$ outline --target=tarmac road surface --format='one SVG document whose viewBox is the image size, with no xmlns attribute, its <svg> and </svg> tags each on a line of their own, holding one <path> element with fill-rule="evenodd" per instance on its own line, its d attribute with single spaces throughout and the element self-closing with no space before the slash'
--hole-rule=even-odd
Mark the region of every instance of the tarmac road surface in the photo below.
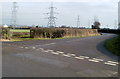
<svg viewBox="0 0 120 79">
<path fill-rule="evenodd" d="M 104 34 L 102 35 L 93 37 L 79 38 L 64 39 L 46 40 L 34 40 L 30 41 L 14 42 L 3 42 L 2 49 L 2 73 L 3 77 L 118 77 L 118 68 L 119 64 L 118 61 L 118 57 L 112 54 L 106 50 L 103 46 L 105 40 L 117 36 L 113 34 Z"/>
</svg>

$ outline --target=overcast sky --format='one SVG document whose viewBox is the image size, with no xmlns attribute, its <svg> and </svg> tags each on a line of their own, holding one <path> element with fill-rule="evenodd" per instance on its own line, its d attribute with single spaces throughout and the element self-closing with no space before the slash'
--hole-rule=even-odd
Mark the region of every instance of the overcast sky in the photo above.
<svg viewBox="0 0 120 79">
<path fill-rule="evenodd" d="M 79 14 L 80 18 L 80 26 L 83 26 L 88 27 L 93 23 L 94 19 L 94 17 L 97 17 L 101 23 L 101 27 L 105 27 L 104 28 L 108 25 L 110 28 L 114 28 L 115 26 L 115 19 L 117 22 L 118 18 L 118 0 L 75 0 L 53 0 L 54 7 L 56 7 L 55 12 L 59 13 L 55 15 L 58 19 L 56 21 L 56 25 L 59 26 L 63 25 L 76 26 L 77 24 L 77 17 Z M 49 15 L 43 14 L 49 12 L 48 6 L 49 8 L 51 3 L 51 1 L 45 0 L 37 0 L 31 1 L 33 0 L 25 1 L 19 0 L 18 4 L 17 2 L 18 7 L 17 18 L 17 24 L 22 25 L 41 25 L 46 26 L 48 21 L 48 19 L 44 19 Z M 2 23 L 5 24 L 10 24 L 11 18 L 11 14 L 12 2 L 8 0 L 4 1 L 3 0 L 2 7 Z"/>
</svg>

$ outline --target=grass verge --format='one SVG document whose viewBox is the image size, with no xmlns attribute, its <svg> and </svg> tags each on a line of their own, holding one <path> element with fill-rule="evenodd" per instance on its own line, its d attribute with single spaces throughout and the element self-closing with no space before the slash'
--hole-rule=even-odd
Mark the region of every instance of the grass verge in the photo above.
<svg viewBox="0 0 120 79">
<path fill-rule="evenodd" d="M 60 39 L 64 39 L 77 38 L 90 37 L 94 36 L 98 36 L 100 34 L 96 35 L 92 35 L 88 36 L 74 37 L 69 37 L 57 38 L 52 38 L 54 39 L 48 38 L 30 38 L 30 35 L 24 35 L 19 37 L 11 38 L 10 41 L 22 41 L 35 40 L 51 40 Z"/>
<path fill-rule="evenodd" d="M 28 30 L 20 29 L 19 29 L 10 29 L 11 32 L 30 32 L 29 28 Z"/>
<path fill-rule="evenodd" d="M 118 56 L 120 56 L 120 35 L 117 36 L 117 37 L 107 40 L 104 45 L 107 50 L 108 50 L 114 54 Z"/>
</svg>

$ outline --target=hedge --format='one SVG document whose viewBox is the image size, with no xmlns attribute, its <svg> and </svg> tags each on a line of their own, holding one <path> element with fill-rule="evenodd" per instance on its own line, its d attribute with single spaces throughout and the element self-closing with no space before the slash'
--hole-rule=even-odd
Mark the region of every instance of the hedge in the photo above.
<svg viewBox="0 0 120 79">
<path fill-rule="evenodd" d="M 80 29 L 66 28 L 31 28 L 30 31 L 30 37 L 33 38 L 54 38 L 69 37 L 82 37 L 87 36 L 98 35 L 98 33 L 97 29 Z"/>
</svg>

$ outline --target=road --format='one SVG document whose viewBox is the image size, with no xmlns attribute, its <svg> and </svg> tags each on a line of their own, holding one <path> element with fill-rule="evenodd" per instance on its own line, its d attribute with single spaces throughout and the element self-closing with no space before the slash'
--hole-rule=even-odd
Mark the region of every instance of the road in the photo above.
<svg viewBox="0 0 120 79">
<path fill-rule="evenodd" d="M 104 34 L 102 35 L 93 37 L 79 38 L 64 39 L 44 40 L 34 40 L 30 41 L 14 42 L 3 42 L 2 49 L 2 62 L 3 60 L 2 69 L 3 69 L 2 72 L 3 77 L 118 77 L 118 66 L 119 64 L 117 59 L 119 58 L 106 50 L 103 46 L 105 40 L 113 37 L 117 35 L 111 34 Z"/>
</svg>

